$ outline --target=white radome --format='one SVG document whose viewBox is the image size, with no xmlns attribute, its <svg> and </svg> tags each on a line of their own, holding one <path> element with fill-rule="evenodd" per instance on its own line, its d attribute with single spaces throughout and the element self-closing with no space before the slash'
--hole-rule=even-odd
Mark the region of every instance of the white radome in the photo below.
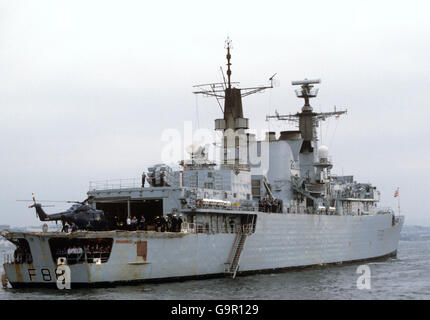
<svg viewBox="0 0 430 320">
<path fill-rule="evenodd" d="M 194 154 L 200 152 L 200 149 L 202 149 L 202 145 L 201 147 L 200 145 L 196 143 L 193 143 L 191 144 L 186 147 L 186 151 L 190 154 Z"/>
<path fill-rule="evenodd" d="M 323 145 L 321 145 L 318 149 L 318 158 L 321 159 L 325 159 L 323 158 L 327 159 L 329 154 L 329 150 L 327 146 Z"/>
</svg>

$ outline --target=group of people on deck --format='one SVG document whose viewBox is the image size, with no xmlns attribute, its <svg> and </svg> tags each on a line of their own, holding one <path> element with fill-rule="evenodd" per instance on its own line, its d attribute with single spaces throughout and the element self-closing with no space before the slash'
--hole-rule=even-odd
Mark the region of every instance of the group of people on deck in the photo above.
<svg viewBox="0 0 430 320">
<path fill-rule="evenodd" d="M 282 200 L 277 199 L 273 198 L 266 197 L 259 200 L 259 211 L 262 212 L 281 213 L 282 211 Z"/>
<path fill-rule="evenodd" d="M 139 219 L 135 216 L 127 218 L 126 225 L 126 229 L 130 231 L 143 230 L 154 230 L 158 232 L 180 232 L 181 230 L 183 220 L 182 219 L 182 215 L 178 216 L 176 214 L 172 215 L 165 216 L 157 216 L 153 221 L 153 223 L 147 223 L 145 217 L 141 216 Z"/>
<path fill-rule="evenodd" d="M 146 220 L 144 216 L 141 216 L 138 220 L 135 215 L 132 217 L 128 217 L 127 220 L 127 230 L 131 231 L 142 230 L 146 230 Z"/>
</svg>

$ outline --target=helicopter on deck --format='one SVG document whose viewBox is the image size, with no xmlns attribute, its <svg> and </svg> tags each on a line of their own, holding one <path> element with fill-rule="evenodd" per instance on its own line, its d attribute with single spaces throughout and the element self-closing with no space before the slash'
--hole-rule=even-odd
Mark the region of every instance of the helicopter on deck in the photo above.
<svg viewBox="0 0 430 320">
<path fill-rule="evenodd" d="M 77 230 L 102 231 L 107 230 L 107 222 L 103 211 L 94 209 L 87 204 L 89 198 L 88 198 L 81 202 L 77 201 L 64 201 L 70 203 L 74 203 L 69 209 L 63 212 L 48 214 L 42 209 L 42 205 L 36 202 L 34 194 L 32 194 L 32 198 L 33 204 L 28 207 L 31 208 L 35 208 L 37 217 L 42 221 L 61 221 L 63 225 L 63 230 L 65 230 L 66 223 L 70 226 L 72 226 L 72 231 Z"/>
</svg>

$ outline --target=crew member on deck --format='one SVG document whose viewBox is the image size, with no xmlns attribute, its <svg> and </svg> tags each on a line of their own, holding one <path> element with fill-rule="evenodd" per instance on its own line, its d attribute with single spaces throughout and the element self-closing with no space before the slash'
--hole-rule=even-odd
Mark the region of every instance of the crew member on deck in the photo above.
<svg viewBox="0 0 430 320">
<path fill-rule="evenodd" d="M 161 186 L 165 186 L 166 185 L 165 178 L 165 173 L 163 172 L 161 172 L 160 177 Z"/>
<path fill-rule="evenodd" d="M 66 221 L 64 217 L 62 217 L 61 220 L 62 225 L 62 229 L 61 232 L 66 232 L 67 234 L 68 230 L 68 224 L 67 226 Z"/>
<path fill-rule="evenodd" d="M 167 220 L 165 216 L 162 216 L 161 219 L 161 232 L 163 232 L 168 231 L 167 227 L 168 225 Z"/>
<path fill-rule="evenodd" d="M 142 187 L 143 189 L 145 185 L 146 175 L 144 171 L 142 174 Z"/>
<path fill-rule="evenodd" d="M 135 215 L 131 220 L 131 230 L 135 231 L 136 229 L 137 231 L 137 225 L 138 221 Z"/>
<path fill-rule="evenodd" d="M 183 221 L 182 216 L 181 214 L 178 218 L 178 224 L 177 222 L 178 227 L 177 228 L 177 232 L 181 232 L 181 228 Z"/>
<path fill-rule="evenodd" d="M 139 221 L 139 222 L 138 226 L 139 230 L 145 230 L 145 221 L 146 221 L 144 216 L 142 215 Z"/>
<path fill-rule="evenodd" d="M 235 223 L 234 219 L 231 218 L 229 222 L 230 223 L 231 233 L 234 233 L 234 229 Z"/>
<path fill-rule="evenodd" d="M 155 227 L 157 232 L 160 232 L 161 230 L 161 219 L 158 215 L 155 219 Z"/>
<path fill-rule="evenodd" d="M 178 223 L 178 220 L 176 215 L 175 213 L 172 217 L 171 222 L 171 228 L 172 232 L 176 232 Z"/>
</svg>

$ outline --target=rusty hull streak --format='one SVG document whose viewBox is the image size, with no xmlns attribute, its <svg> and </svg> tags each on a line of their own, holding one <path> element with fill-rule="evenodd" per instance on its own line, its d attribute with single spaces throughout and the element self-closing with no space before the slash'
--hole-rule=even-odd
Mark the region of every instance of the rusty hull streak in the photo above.
<svg viewBox="0 0 430 320">
<path fill-rule="evenodd" d="M 16 273 L 16 276 L 17 282 L 22 282 L 24 281 L 21 268 L 22 266 L 22 264 L 14 264 L 15 269 Z"/>
<path fill-rule="evenodd" d="M 42 254 L 42 257 L 43 261 L 48 261 L 52 260 L 51 253 L 50 251 L 49 254 L 46 251 L 46 237 L 42 235 L 37 235 L 37 236 L 39 239 L 40 250 Z M 34 241 L 32 241 L 33 243 L 34 245 Z M 49 249 L 49 246 L 48 247 Z M 34 258 L 33 259 L 34 261 Z"/>
</svg>

